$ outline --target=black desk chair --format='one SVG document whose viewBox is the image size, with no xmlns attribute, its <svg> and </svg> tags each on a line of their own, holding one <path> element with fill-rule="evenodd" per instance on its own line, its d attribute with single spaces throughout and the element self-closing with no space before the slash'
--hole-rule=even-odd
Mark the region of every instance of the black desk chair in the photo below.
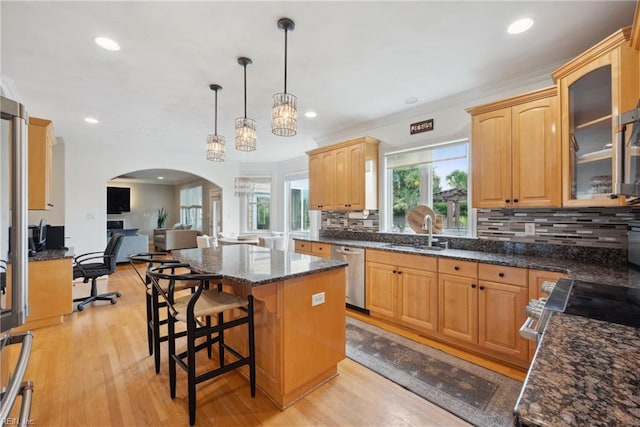
<svg viewBox="0 0 640 427">
<path fill-rule="evenodd" d="M 189 269 L 191 265 L 184 263 L 154 266 L 146 273 L 152 280 L 153 287 L 168 305 L 168 329 L 170 393 L 172 400 L 176 395 L 176 364 L 187 372 L 188 380 L 189 425 L 195 424 L 196 412 L 196 385 L 245 365 L 249 366 L 251 396 L 255 397 L 255 359 L 253 297 L 249 295 L 246 299 L 222 291 L 221 275 L 188 273 L 176 275 L 176 270 Z M 224 330 L 247 324 L 248 355 L 242 355 L 224 340 Z M 213 343 L 218 343 L 219 367 L 203 372 L 201 368 L 196 376 L 196 353 L 206 348 L 210 352 Z M 186 324 L 187 349 L 179 354 L 176 350 L 176 339 L 184 334 L 177 334 L 175 328 L 177 321 Z M 199 283 L 194 294 L 174 298 L 174 292 L 183 281 L 188 283 L 195 281 Z M 247 314 L 240 317 L 232 317 L 228 312 L 226 322 L 223 313 L 235 309 L 239 310 Z M 225 354 L 230 354 L 232 361 L 225 360 Z M 213 316 L 218 320 L 214 326 L 211 321 Z M 210 283 L 218 285 L 210 288 Z"/>
<path fill-rule="evenodd" d="M 80 302 L 77 307 L 78 311 L 83 311 L 85 305 L 97 300 L 104 300 L 116 305 L 116 301 L 112 296 L 121 297 L 121 294 L 117 291 L 100 294 L 97 293 L 97 279 L 102 276 L 111 274 L 115 272 L 116 264 L 116 257 L 121 245 L 124 236 L 119 233 L 111 237 L 104 252 L 92 252 L 79 255 L 74 259 L 73 272 L 73 279 L 82 278 L 84 283 L 88 283 L 91 279 L 91 294 L 87 297 L 74 299 L 73 302 Z"/>
<path fill-rule="evenodd" d="M 6 261 L 4 260 L 0 260 L 0 294 L 5 295 L 6 293 Z"/>
<path fill-rule="evenodd" d="M 178 260 L 167 258 L 169 252 L 160 252 L 148 253 L 150 252 L 133 254 L 128 257 L 129 261 L 145 288 L 147 327 L 149 355 L 154 355 L 154 360 L 156 373 L 160 373 L 160 343 L 168 340 L 168 336 L 161 334 L 160 327 L 167 324 L 167 319 L 161 320 L 159 315 L 160 309 L 166 307 L 164 300 L 159 300 L 157 292 L 154 293 L 150 277 L 145 273 L 153 267 L 164 264 L 178 263 Z M 143 275 L 138 267 L 141 264 L 146 264 L 146 270 Z"/>
</svg>

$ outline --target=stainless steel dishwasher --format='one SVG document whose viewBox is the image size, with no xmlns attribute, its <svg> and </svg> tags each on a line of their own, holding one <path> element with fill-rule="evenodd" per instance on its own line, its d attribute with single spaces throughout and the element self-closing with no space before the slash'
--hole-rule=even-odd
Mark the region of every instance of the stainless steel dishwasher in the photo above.
<svg viewBox="0 0 640 427">
<path fill-rule="evenodd" d="M 332 259 L 344 261 L 348 263 L 346 270 L 346 305 L 352 308 L 358 309 L 362 311 L 366 311 L 365 302 L 365 253 L 364 249 L 354 248 L 334 245 L 332 248 Z"/>
</svg>

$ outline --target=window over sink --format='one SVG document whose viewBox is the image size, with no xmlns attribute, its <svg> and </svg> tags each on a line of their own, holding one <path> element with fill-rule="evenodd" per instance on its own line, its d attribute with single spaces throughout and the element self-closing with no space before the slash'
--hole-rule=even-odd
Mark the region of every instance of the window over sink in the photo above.
<svg viewBox="0 0 640 427">
<path fill-rule="evenodd" d="M 467 138 L 453 141 L 389 153 L 385 154 L 386 183 L 385 212 L 386 210 L 385 231 L 399 233 L 415 233 L 407 220 L 407 214 L 418 205 L 427 205 L 437 214 L 436 222 L 442 230 L 442 235 L 470 236 L 472 232 L 469 186 L 469 142 Z"/>
</svg>

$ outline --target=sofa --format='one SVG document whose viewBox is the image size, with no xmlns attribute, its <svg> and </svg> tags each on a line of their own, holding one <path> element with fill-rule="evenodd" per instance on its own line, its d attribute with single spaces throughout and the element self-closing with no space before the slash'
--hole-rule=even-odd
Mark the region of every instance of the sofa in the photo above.
<svg viewBox="0 0 640 427">
<path fill-rule="evenodd" d="M 197 237 L 200 231 L 196 230 L 175 228 L 156 228 L 154 230 L 153 243 L 157 251 L 170 251 L 175 249 L 196 248 L 197 246 Z"/>
<path fill-rule="evenodd" d="M 133 254 L 149 252 L 149 236 L 142 234 L 138 234 L 138 229 L 109 229 L 107 232 L 107 240 L 114 234 L 120 233 L 124 235 L 121 246 L 116 257 L 116 263 L 129 262 L 128 257 Z"/>
</svg>

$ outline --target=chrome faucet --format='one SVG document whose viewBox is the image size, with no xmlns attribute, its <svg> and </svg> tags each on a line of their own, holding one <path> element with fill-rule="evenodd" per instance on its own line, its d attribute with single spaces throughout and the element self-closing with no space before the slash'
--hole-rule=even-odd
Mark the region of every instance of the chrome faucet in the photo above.
<svg viewBox="0 0 640 427">
<path fill-rule="evenodd" d="M 423 230 L 428 231 L 428 246 L 431 247 L 433 242 L 433 221 L 431 216 L 429 215 L 425 215 L 422 227 Z"/>
</svg>

